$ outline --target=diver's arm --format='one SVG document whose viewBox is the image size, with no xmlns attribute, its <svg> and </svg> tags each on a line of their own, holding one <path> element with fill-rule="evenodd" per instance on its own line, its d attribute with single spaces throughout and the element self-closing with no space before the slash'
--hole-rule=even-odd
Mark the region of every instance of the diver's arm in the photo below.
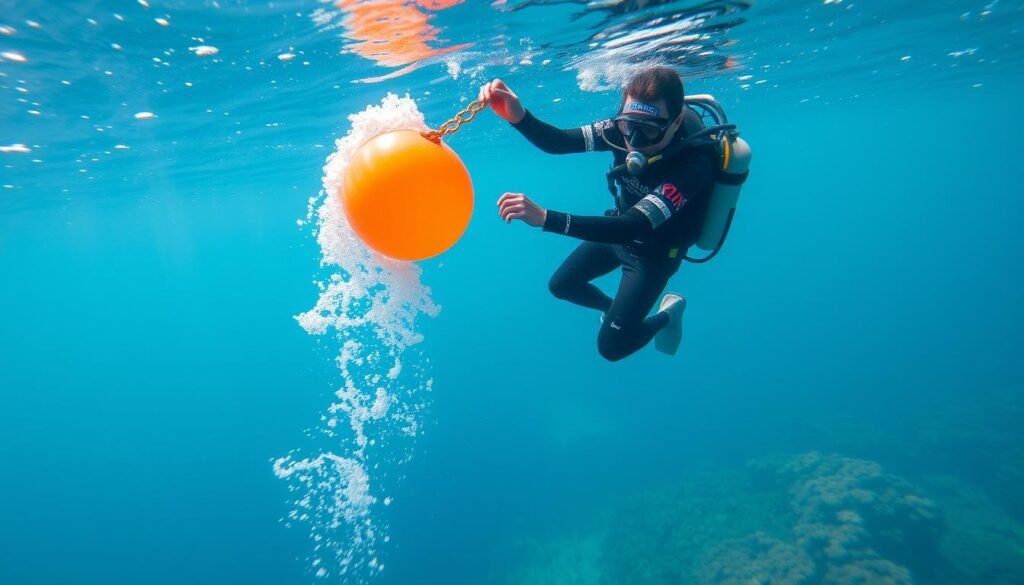
<svg viewBox="0 0 1024 585">
<path fill-rule="evenodd" d="M 616 216 L 589 216 L 569 214 L 552 210 L 547 210 L 543 226 L 544 231 L 562 234 L 584 240 L 602 243 L 623 244 L 630 242 L 650 232 L 653 228 L 651 223 L 643 213 L 635 208 L 631 208 L 625 214 Z"/>
<path fill-rule="evenodd" d="M 524 117 L 518 122 L 511 125 L 533 144 L 545 152 L 551 154 L 564 154 L 585 152 L 594 148 L 589 148 L 582 128 L 560 129 L 535 118 L 530 111 L 526 110 Z"/>
<path fill-rule="evenodd" d="M 692 197 L 708 197 L 712 187 L 713 166 L 705 160 L 696 160 L 683 164 L 671 182 L 667 181 L 659 185 L 622 214 L 617 216 L 579 216 L 548 210 L 543 223 L 544 231 L 554 232 L 594 242 L 620 244 L 627 243 L 648 234 L 679 214 L 698 212 L 693 206 L 686 206 Z"/>
<path fill-rule="evenodd" d="M 553 154 L 561 154 L 609 150 L 604 141 L 595 140 L 596 135 L 603 137 L 602 131 L 609 126 L 611 122 L 605 121 L 577 128 L 563 130 L 540 121 L 525 109 L 521 104 L 518 96 L 501 79 L 496 79 L 483 85 L 479 92 L 479 100 L 486 102 L 495 113 L 511 124 L 533 144 L 545 152 Z"/>
</svg>

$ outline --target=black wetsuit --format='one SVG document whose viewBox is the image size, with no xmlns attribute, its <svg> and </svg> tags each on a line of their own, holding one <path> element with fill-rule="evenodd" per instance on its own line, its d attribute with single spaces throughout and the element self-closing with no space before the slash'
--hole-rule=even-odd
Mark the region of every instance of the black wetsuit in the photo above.
<svg viewBox="0 0 1024 585">
<path fill-rule="evenodd" d="M 678 270 L 686 249 L 696 241 L 713 186 L 715 169 L 714 155 L 706 149 L 683 149 L 673 155 L 653 164 L 639 178 L 625 174 L 616 179 L 615 206 L 602 216 L 584 216 L 548 210 L 543 230 L 585 240 L 552 275 L 549 288 L 556 297 L 604 312 L 605 317 L 598 335 L 598 350 L 604 358 L 614 361 L 624 358 L 646 345 L 669 320 L 664 313 L 647 316 L 672 275 Z M 620 147 L 625 147 L 622 135 L 610 120 L 602 120 L 581 128 L 559 129 L 537 119 L 527 112 L 523 120 L 513 126 L 533 144 L 548 153 L 563 154 L 596 151 L 613 151 L 615 166 L 624 163 L 626 153 L 609 145 L 605 139 Z M 623 276 L 614 301 L 590 282 L 622 266 Z M 678 131 L 676 140 L 682 140 L 683 131 Z"/>
</svg>

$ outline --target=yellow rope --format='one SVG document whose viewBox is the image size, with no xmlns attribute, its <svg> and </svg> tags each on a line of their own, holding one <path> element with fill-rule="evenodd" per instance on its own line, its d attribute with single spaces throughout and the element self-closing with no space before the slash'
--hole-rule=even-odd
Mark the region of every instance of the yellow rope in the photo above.
<svg viewBox="0 0 1024 585">
<path fill-rule="evenodd" d="M 439 142 L 442 137 L 452 134 L 459 130 L 462 125 L 472 121 L 478 112 L 486 107 L 487 101 L 482 99 L 473 101 L 464 109 L 456 114 L 454 117 L 443 124 L 436 130 L 429 131 L 422 133 L 424 137 L 434 142 Z"/>
</svg>

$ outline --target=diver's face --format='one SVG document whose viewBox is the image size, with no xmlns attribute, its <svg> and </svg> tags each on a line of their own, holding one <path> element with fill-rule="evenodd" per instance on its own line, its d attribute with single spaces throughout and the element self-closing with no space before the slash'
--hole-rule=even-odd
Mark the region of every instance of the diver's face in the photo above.
<svg viewBox="0 0 1024 585">
<path fill-rule="evenodd" d="M 674 120 L 667 120 L 667 106 L 663 99 L 644 102 L 627 94 L 616 122 L 617 127 L 624 137 L 628 149 L 638 151 L 647 156 L 655 155 L 671 143 L 683 119 L 682 111 Z"/>
</svg>

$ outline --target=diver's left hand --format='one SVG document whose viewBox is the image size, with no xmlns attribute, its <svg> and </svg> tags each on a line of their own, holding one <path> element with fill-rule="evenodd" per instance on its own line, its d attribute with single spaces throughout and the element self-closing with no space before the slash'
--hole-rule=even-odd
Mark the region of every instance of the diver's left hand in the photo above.
<svg viewBox="0 0 1024 585">
<path fill-rule="evenodd" d="M 506 192 L 498 199 L 499 214 L 506 223 L 510 223 L 512 219 L 520 219 L 529 225 L 535 227 L 543 227 L 547 215 L 547 211 L 536 204 L 522 193 L 516 193 Z"/>
</svg>

